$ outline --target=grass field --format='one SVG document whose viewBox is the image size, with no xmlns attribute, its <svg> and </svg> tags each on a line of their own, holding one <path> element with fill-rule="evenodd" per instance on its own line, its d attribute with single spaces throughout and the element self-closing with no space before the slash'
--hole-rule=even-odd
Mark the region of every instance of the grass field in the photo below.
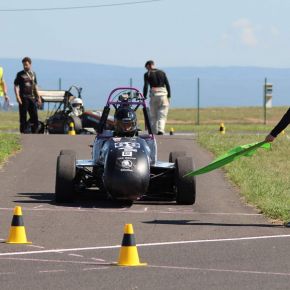
<svg viewBox="0 0 290 290">
<path fill-rule="evenodd" d="M 272 145 L 271 152 L 261 149 L 252 157 L 244 157 L 225 166 L 224 169 L 229 179 L 240 188 L 241 195 L 245 197 L 246 201 L 256 206 L 263 213 L 267 216 L 273 219 L 279 219 L 285 222 L 290 221 L 290 145 L 290 139 L 285 135 L 281 135 Z M 259 138 L 255 135 L 241 135 L 229 134 L 222 135 L 218 133 L 214 134 L 208 134 L 205 132 L 200 132 L 197 139 L 199 143 L 217 156 L 236 146 L 263 140 L 264 135 Z"/>
<path fill-rule="evenodd" d="M 268 110 L 267 115 L 268 124 L 263 126 L 263 110 L 260 108 L 248 107 L 250 108 L 212 108 L 202 109 L 200 113 L 200 126 L 195 125 L 196 117 L 196 109 L 171 109 L 168 116 L 167 131 L 169 131 L 172 126 L 176 132 L 193 132 L 197 134 L 197 140 L 202 146 L 206 148 L 217 156 L 236 146 L 263 140 L 265 136 L 278 121 L 286 111 L 288 107 L 276 107 Z M 274 219 L 279 219 L 283 221 L 290 221 L 290 146 L 289 134 L 278 138 L 273 144 L 271 152 L 261 150 L 254 156 L 250 158 L 243 158 L 230 164 L 225 167 L 225 171 L 230 180 L 240 188 L 241 195 L 245 197 L 246 201 L 256 206 L 266 215 Z M 0 163 L 9 155 L 19 149 L 19 140 L 16 134 L 0 134 Z M 0 112 L 0 131 L 11 130 L 18 131 L 18 113 L 14 112 L 6 113 Z M 222 135 L 218 132 L 220 122 L 224 122 L 226 129 L 226 134 Z M 46 112 L 40 112 L 40 119 L 44 120 L 47 114 Z"/>
<path fill-rule="evenodd" d="M 169 111 L 168 120 L 166 128 L 168 132 L 173 127 L 175 131 L 194 132 L 200 132 L 205 131 L 212 132 L 216 131 L 220 123 L 224 123 L 228 132 L 236 132 L 240 131 L 255 132 L 262 132 L 269 131 L 278 121 L 287 110 L 287 107 L 275 107 L 267 110 L 267 125 L 264 125 L 263 113 L 263 109 L 259 107 L 230 107 L 226 108 L 208 108 L 200 110 L 200 126 L 196 126 L 197 116 L 197 109 L 173 109 Z"/>
<path fill-rule="evenodd" d="M 20 140 L 19 135 L 13 134 L 9 134 L 1 133 L 0 136 L 0 165 L 12 154 L 19 150 L 20 150 Z"/>
<path fill-rule="evenodd" d="M 286 111 L 287 107 L 275 107 L 267 110 L 267 126 L 263 125 L 263 110 L 259 107 L 229 107 L 227 108 L 208 108 L 200 110 L 200 124 L 203 126 L 195 126 L 197 113 L 196 109 L 170 109 L 168 117 L 167 128 L 168 132 L 172 126 L 177 131 L 192 131 L 215 130 L 218 125 L 222 122 L 224 122 L 227 130 L 238 131 L 236 130 L 259 131 L 266 131 L 270 129 L 274 123 L 276 123 Z M 0 130 L 18 130 L 19 125 L 18 122 L 18 112 L 0 112 Z M 39 111 L 39 116 L 41 120 L 45 120 L 47 116 L 47 112 L 43 111 Z"/>
</svg>

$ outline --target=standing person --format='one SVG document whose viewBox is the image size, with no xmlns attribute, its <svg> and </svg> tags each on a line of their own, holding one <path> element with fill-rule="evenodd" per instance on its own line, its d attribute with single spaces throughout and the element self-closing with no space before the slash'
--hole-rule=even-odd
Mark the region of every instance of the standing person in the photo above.
<svg viewBox="0 0 290 290">
<path fill-rule="evenodd" d="M 163 135 L 165 131 L 165 127 L 166 123 L 169 106 L 169 100 L 171 96 L 170 86 L 166 74 L 162 71 L 155 68 L 154 61 L 150 60 L 146 62 L 145 67 L 147 71 L 144 75 L 144 83 L 143 94 L 146 99 L 148 91 L 148 87 L 150 84 L 150 110 L 152 122 L 152 127 L 153 133 L 159 135 Z"/>
<path fill-rule="evenodd" d="M 37 81 L 36 75 L 31 69 L 32 60 L 28 57 L 24 57 L 22 61 L 23 66 L 23 70 L 17 73 L 16 78 L 14 82 L 14 89 L 17 101 L 19 105 L 20 129 L 20 133 L 28 133 L 27 115 L 27 111 L 29 113 L 31 126 L 31 133 L 37 133 L 38 129 L 38 113 L 37 106 L 41 106 L 41 99 L 38 94 Z"/>
<path fill-rule="evenodd" d="M 9 101 L 9 98 L 7 94 L 7 87 L 6 83 L 4 79 L 4 72 L 2 67 L 0 67 L 0 111 L 3 106 L 4 109 L 4 103 Z M 2 99 L 4 95 L 4 101 L 3 103 Z"/>
<path fill-rule="evenodd" d="M 288 110 L 282 118 L 275 127 L 270 133 L 267 137 L 266 135 L 265 141 L 269 142 L 273 142 L 277 136 L 278 135 L 290 124 L 290 107 Z"/>
</svg>

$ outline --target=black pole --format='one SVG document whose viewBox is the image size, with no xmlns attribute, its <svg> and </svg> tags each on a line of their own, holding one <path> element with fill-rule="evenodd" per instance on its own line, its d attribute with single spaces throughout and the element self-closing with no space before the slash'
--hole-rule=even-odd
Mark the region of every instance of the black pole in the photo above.
<svg viewBox="0 0 290 290">
<path fill-rule="evenodd" d="M 59 90 L 61 90 L 62 84 L 62 80 L 63 79 L 59 78 Z"/>
<path fill-rule="evenodd" d="M 265 78 L 264 91 L 264 105 L 263 103 L 264 109 L 264 125 L 266 125 L 267 121 L 267 116 L 266 103 L 267 87 L 267 78 Z"/>
</svg>

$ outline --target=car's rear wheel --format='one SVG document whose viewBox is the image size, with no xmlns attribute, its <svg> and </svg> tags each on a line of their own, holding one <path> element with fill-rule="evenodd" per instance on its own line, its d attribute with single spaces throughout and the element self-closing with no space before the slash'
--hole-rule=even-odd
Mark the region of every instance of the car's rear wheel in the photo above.
<svg viewBox="0 0 290 290">
<path fill-rule="evenodd" d="M 178 157 L 175 162 L 175 180 L 176 196 L 176 200 L 177 204 L 187 205 L 191 205 L 195 203 L 196 193 L 196 184 L 195 177 L 183 177 L 185 174 L 192 170 L 194 170 L 194 165 L 193 158 L 191 157 Z"/>
<path fill-rule="evenodd" d="M 56 202 L 61 203 L 67 203 L 72 202 L 75 194 L 75 187 L 74 183 L 76 174 L 76 156 L 71 154 L 62 154 L 64 155 L 59 155 L 57 159 L 56 177 L 55 192 L 55 198 Z"/>
<path fill-rule="evenodd" d="M 169 162 L 174 163 L 175 163 L 175 162 L 178 157 L 182 157 L 186 156 L 186 152 L 184 151 L 173 151 L 175 152 L 170 152 L 169 157 Z"/>
</svg>

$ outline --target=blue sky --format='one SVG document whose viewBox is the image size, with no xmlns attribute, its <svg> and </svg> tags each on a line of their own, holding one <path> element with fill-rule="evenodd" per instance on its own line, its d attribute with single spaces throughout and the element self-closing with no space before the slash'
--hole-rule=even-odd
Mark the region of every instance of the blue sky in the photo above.
<svg viewBox="0 0 290 290">
<path fill-rule="evenodd" d="M 129 6 L 77 10 L 71 11 L 37 12 L 0 12 L 2 32 L 1 58 L 21 58 L 27 54 L 35 59 L 46 59 L 87 62 L 138 67 L 143 66 L 146 59 L 154 59 L 160 67 L 177 66 L 245 66 L 282 67 L 290 67 L 290 23 L 289 19 L 290 1 L 286 0 L 165 0 L 158 2 Z M 0 9 L 15 8 L 34 8 L 104 4 L 126 2 L 131 0 L 54 0 L 47 1 L 31 0 L 22 1 L 18 0 L 0 1 Z"/>
</svg>

